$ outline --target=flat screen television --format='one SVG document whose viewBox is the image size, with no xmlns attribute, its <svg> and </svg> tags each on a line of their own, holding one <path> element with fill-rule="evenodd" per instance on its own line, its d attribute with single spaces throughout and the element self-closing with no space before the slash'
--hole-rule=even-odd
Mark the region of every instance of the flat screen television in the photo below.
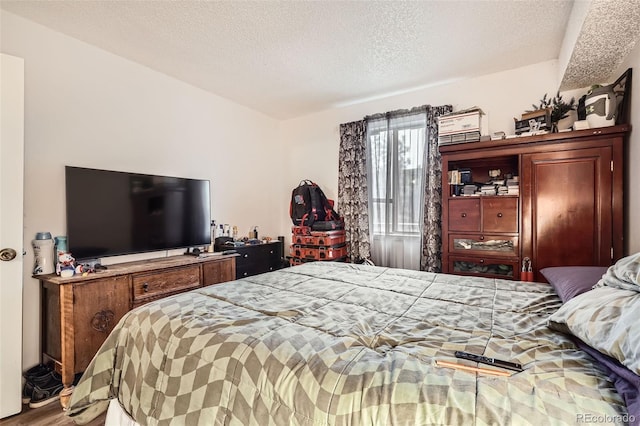
<svg viewBox="0 0 640 426">
<path fill-rule="evenodd" d="M 210 243 L 210 182 L 206 180 L 132 173 L 65 166 L 67 236 L 68 249 L 76 259 L 81 260 L 110 256 L 206 245 Z"/>
</svg>

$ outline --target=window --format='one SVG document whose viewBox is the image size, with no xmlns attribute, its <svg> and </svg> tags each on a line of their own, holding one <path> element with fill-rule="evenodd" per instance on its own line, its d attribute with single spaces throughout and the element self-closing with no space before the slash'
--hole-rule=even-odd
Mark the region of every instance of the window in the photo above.
<svg viewBox="0 0 640 426">
<path fill-rule="evenodd" d="M 367 130 L 371 221 L 373 235 L 419 235 L 422 220 L 424 181 L 426 114 L 424 113 L 403 114 L 399 117 L 374 119 L 369 121 Z"/>
</svg>

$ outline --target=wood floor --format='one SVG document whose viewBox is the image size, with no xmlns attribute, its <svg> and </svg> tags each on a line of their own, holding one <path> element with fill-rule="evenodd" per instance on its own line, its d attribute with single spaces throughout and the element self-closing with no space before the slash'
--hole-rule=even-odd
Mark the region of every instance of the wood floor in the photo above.
<svg viewBox="0 0 640 426">
<path fill-rule="evenodd" d="M 34 409 L 29 408 L 28 404 L 23 405 L 22 413 L 0 420 L 0 426 L 76 426 L 75 422 L 65 415 L 58 401 L 56 401 L 42 407 Z M 105 423 L 106 411 L 91 422 L 86 425 L 90 426 L 104 426 Z"/>
</svg>

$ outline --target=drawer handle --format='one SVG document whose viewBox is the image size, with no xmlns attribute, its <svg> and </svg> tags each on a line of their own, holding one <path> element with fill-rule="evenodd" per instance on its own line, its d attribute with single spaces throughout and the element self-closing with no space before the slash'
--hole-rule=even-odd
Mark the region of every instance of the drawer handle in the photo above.
<svg viewBox="0 0 640 426">
<path fill-rule="evenodd" d="M 479 262 L 479 263 L 483 264 L 484 263 L 484 259 L 480 259 Z"/>
<path fill-rule="evenodd" d="M 143 290 L 145 293 L 149 291 L 149 285 L 146 281 L 142 286 Z"/>
<path fill-rule="evenodd" d="M 272 250 L 270 250 L 270 254 L 273 254 L 275 252 Z"/>
<path fill-rule="evenodd" d="M 480 240 L 484 240 L 484 236 L 480 236 L 479 238 Z"/>
<path fill-rule="evenodd" d="M 462 214 L 461 212 L 461 217 L 464 218 L 468 215 L 467 214 L 463 212 Z"/>
<path fill-rule="evenodd" d="M 243 258 L 244 256 L 244 258 L 248 258 L 248 254 L 244 254 Z"/>
<path fill-rule="evenodd" d="M 498 213 L 497 216 L 498 218 L 502 218 L 503 216 L 503 214 L 502 213 Z"/>
<path fill-rule="evenodd" d="M 244 271 L 243 276 L 247 276 L 247 274 L 249 273 L 245 272 Z"/>
</svg>

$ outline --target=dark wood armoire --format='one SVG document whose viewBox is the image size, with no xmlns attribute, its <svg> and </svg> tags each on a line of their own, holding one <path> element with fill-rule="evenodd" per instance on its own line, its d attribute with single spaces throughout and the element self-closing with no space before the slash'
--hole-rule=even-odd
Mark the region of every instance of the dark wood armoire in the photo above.
<svg viewBox="0 0 640 426">
<path fill-rule="evenodd" d="M 544 281 L 539 269 L 552 266 L 595 265 L 608 266 L 623 256 L 623 161 L 624 143 L 631 126 L 621 125 L 610 127 L 479 142 L 440 146 L 443 170 L 443 209 L 442 224 L 443 246 L 443 272 L 520 279 L 523 260 L 530 259 L 534 281 Z M 510 178 L 507 191 L 484 195 L 464 195 L 464 185 L 452 185 L 450 171 L 464 176 L 468 184 L 486 184 Z"/>
</svg>

